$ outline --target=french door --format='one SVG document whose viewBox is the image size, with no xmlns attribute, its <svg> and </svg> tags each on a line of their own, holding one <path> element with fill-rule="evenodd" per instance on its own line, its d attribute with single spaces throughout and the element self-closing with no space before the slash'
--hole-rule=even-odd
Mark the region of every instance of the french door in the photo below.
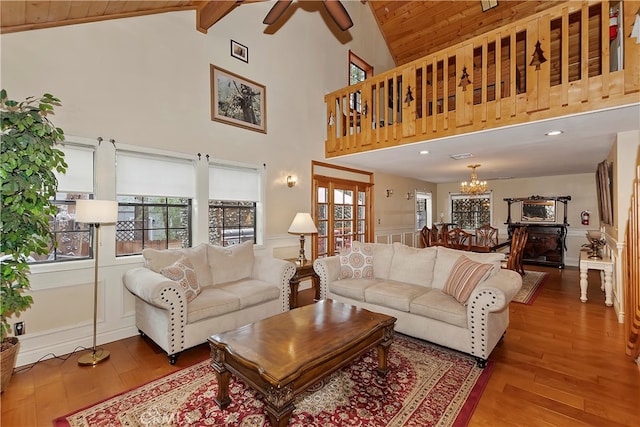
<svg viewBox="0 0 640 427">
<path fill-rule="evenodd" d="M 343 248 L 351 246 L 351 242 L 355 240 L 363 242 L 371 241 L 373 232 L 371 190 L 372 184 L 332 178 L 314 178 L 314 214 L 318 230 L 318 235 L 313 237 L 313 254 L 314 258 L 324 257 L 336 254 Z"/>
</svg>

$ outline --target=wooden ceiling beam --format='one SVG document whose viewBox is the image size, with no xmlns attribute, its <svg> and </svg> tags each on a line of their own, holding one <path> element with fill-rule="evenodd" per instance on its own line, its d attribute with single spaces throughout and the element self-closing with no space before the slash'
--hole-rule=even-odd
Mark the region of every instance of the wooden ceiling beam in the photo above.
<svg viewBox="0 0 640 427">
<path fill-rule="evenodd" d="M 241 1 L 231 0 L 221 1 L 203 1 L 196 10 L 197 11 L 196 22 L 196 29 L 201 32 L 206 34 L 209 28 L 221 19 L 237 6 L 242 3 Z"/>
</svg>

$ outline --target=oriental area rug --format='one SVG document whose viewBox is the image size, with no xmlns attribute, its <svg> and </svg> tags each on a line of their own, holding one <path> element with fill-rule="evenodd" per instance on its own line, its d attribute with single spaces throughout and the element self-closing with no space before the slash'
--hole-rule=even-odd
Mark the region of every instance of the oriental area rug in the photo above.
<svg viewBox="0 0 640 427">
<path fill-rule="evenodd" d="M 349 365 L 312 386 L 296 398 L 294 411 L 288 425 L 301 427 L 354 426 L 466 426 L 493 370 L 493 362 L 489 361 L 485 369 L 480 369 L 471 356 L 401 335 L 396 334 L 388 355 L 388 371 L 386 377 L 379 376 L 376 371 L 378 361 L 376 349 L 369 351 Z M 54 427 L 103 426 L 235 426 L 269 427 L 264 404 L 252 389 L 232 376 L 229 392 L 232 401 L 225 411 L 220 410 L 214 400 L 217 390 L 215 373 L 207 360 L 173 373 L 134 389 L 53 421 Z"/>
<path fill-rule="evenodd" d="M 545 272 L 529 271 L 525 270 L 525 274 L 522 278 L 523 283 L 520 291 L 515 296 L 512 301 L 524 304 L 531 305 L 534 301 L 541 289 L 542 285 L 549 274 Z"/>
</svg>

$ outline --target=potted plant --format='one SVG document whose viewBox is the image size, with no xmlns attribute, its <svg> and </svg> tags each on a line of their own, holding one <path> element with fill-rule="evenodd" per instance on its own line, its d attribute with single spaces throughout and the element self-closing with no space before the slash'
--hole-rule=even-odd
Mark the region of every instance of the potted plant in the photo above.
<svg viewBox="0 0 640 427">
<path fill-rule="evenodd" d="M 11 331 L 10 319 L 28 309 L 34 300 L 24 292 L 29 290 L 30 256 L 48 254 L 55 241 L 50 230 L 50 219 L 57 212 L 50 202 L 57 190 L 57 179 L 54 172 L 65 173 L 67 165 L 64 160 L 64 153 L 54 146 L 64 140 L 64 132 L 59 128 L 55 127 L 48 117 L 61 102 L 49 93 L 38 98 L 30 97 L 20 102 L 9 99 L 3 88 L 0 92 L 1 141 L 0 168 L 0 201 L 2 208 L 0 219 L 0 269 L 1 273 L 0 292 L 0 334 L 1 338 L 0 359 L 1 370 L 0 387 L 2 392 L 12 376 L 18 349 L 18 339 L 7 336 Z"/>
</svg>

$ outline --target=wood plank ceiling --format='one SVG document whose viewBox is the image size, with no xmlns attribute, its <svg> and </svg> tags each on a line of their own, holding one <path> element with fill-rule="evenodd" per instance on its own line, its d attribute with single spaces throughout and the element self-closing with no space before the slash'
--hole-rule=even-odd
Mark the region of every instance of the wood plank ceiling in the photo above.
<svg viewBox="0 0 640 427">
<path fill-rule="evenodd" d="M 565 1 L 530 1 L 500 0 L 497 7 L 483 12 L 479 1 L 410 1 L 377 0 L 368 2 L 397 66 L 411 61 L 503 25 L 507 22 L 520 19 L 546 9 Z M 196 30 L 206 33 L 209 28 L 238 6 L 260 0 L 197 1 L 192 0 L 138 1 L 63 1 L 59 0 L 31 1 L 1 0 L 0 5 L 0 33 L 6 33 L 105 20 L 184 10 L 196 10 Z"/>
</svg>

